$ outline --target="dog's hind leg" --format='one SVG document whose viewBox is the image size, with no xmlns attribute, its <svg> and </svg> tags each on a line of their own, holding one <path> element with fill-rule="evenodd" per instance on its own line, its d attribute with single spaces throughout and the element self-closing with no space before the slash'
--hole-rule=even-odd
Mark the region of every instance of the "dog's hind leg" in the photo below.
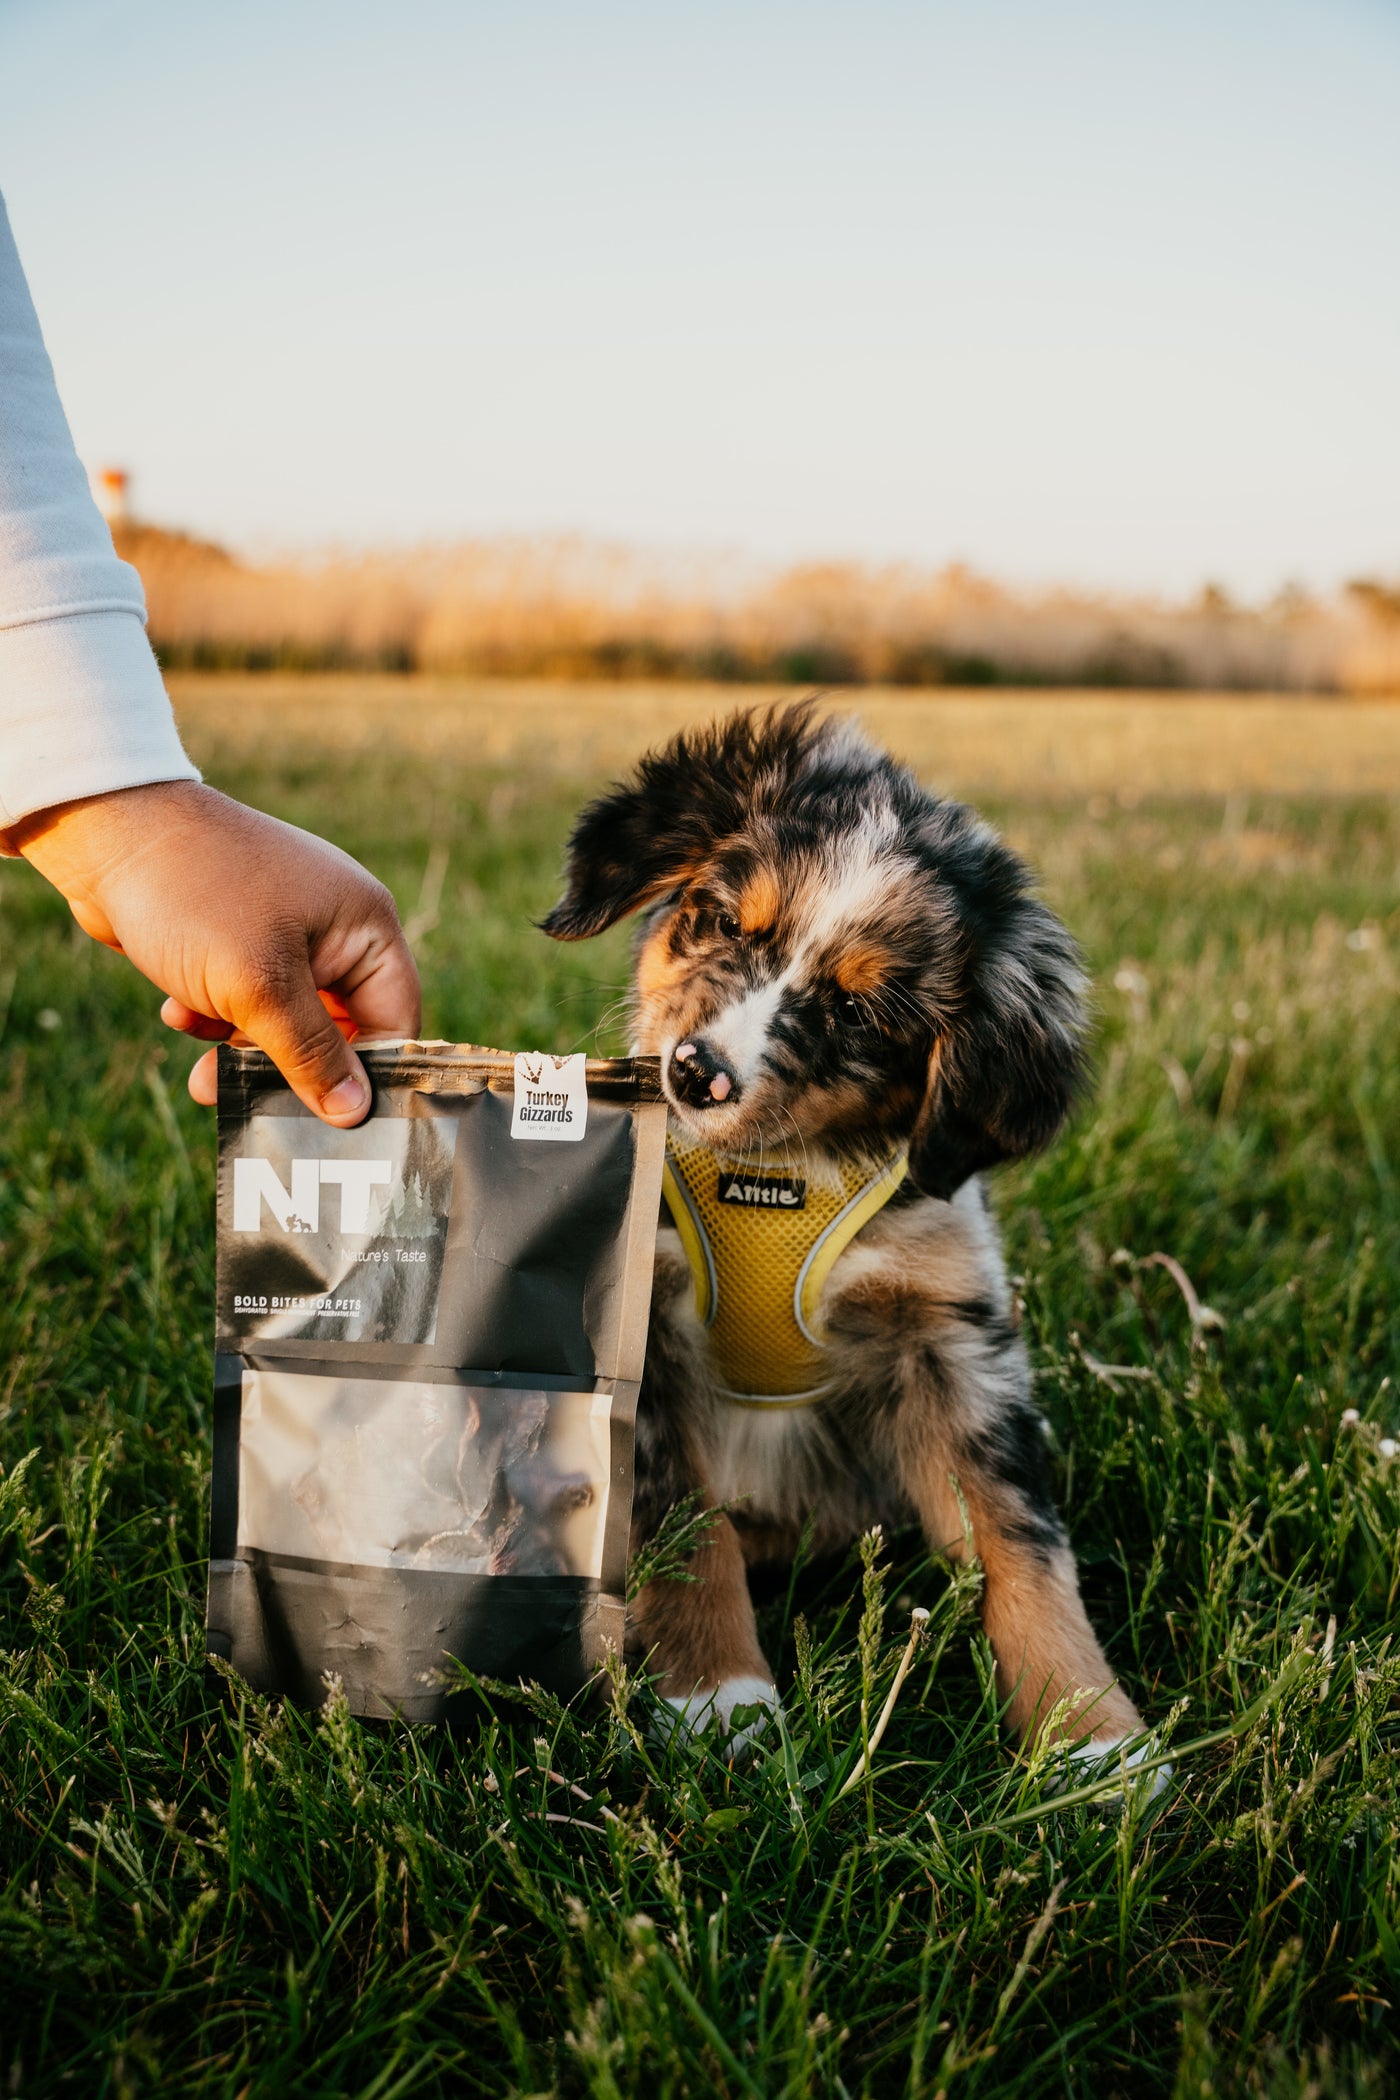
<svg viewBox="0 0 1400 2100">
<path fill-rule="evenodd" d="M 958 1261 L 950 1220 L 937 1244 L 940 1258 L 915 1265 L 877 1253 L 852 1270 L 830 1308 L 829 1326 L 850 1386 L 866 1395 L 869 1444 L 906 1504 L 912 1504 L 933 1549 L 960 1559 L 970 1548 L 984 1573 L 983 1613 L 1009 1723 L 1025 1740 L 1033 1740 L 1058 1706 L 1057 1731 L 1066 1743 L 1086 1738 L 1103 1749 L 1142 1727 L 1135 1709 L 1120 1688 L 1084 1613 L 1073 1560 L 1052 1495 L 1041 1418 L 1033 1404 L 1026 1351 L 1013 1324 L 999 1263 Z"/>
<path fill-rule="evenodd" d="M 894 1421 L 899 1473 L 933 1547 L 960 1559 L 969 1548 L 981 1563 L 984 1578 L 983 1621 L 995 1655 L 998 1685 L 1011 1727 L 1028 1742 L 1037 1736 L 1054 1709 L 1059 1739 L 1106 1749 L 1142 1728 L 1137 1711 L 1118 1683 L 1085 1614 L 1072 1555 L 1051 1493 L 1042 1421 L 1030 1398 L 1028 1365 L 1019 1338 L 995 1321 L 980 1327 L 952 1319 L 927 1335 L 910 1365 Z"/>
</svg>

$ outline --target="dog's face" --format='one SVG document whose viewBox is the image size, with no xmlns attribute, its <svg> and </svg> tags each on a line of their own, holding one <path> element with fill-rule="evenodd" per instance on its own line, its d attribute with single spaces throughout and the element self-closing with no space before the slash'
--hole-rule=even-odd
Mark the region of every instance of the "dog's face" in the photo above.
<svg viewBox="0 0 1400 2100">
<path fill-rule="evenodd" d="M 925 1094 L 931 1048 L 954 1012 L 960 939 L 956 914 L 904 841 L 897 814 L 873 797 L 841 823 L 820 798 L 782 816 L 752 813 L 737 833 L 721 839 L 680 890 L 651 913 L 637 955 L 635 1004 L 638 1047 L 658 1056 L 674 1114 L 687 1134 L 726 1152 L 821 1141 L 848 1148 L 874 1146 L 912 1128 Z"/>
<path fill-rule="evenodd" d="M 851 731 L 797 706 L 760 717 L 746 712 L 643 761 L 635 780 L 584 811 L 572 839 L 566 895 L 544 923 L 557 938 L 580 938 L 644 908 L 633 996 L 639 1050 L 659 1057 L 672 1112 L 687 1135 L 729 1154 L 796 1145 L 872 1155 L 909 1140 L 914 1178 L 929 1193 L 948 1194 L 978 1168 L 1045 1143 L 1063 1118 L 1079 1077 L 1080 974 L 1073 946 L 1060 924 L 1026 893 L 1025 869 L 967 809 L 928 796 L 911 776 Z"/>
</svg>

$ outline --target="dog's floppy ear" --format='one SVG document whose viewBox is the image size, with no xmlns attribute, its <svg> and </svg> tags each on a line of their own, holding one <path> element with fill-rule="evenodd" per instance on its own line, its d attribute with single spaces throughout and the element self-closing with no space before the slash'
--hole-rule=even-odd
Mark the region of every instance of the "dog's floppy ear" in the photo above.
<svg viewBox="0 0 1400 2100">
<path fill-rule="evenodd" d="M 700 869 L 721 839 L 738 829 L 747 811 L 775 797 L 811 748 L 818 734 L 811 706 L 800 703 L 769 711 L 740 710 L 719 724 L 684 733 L 640 762 L 634 777 L 585 807 L 569 841 L 563 897 L 539 924 L 552 937 L 573 941 L 601 933 L 621 918 L 676 891 Z"/>
<path fill-rule="evenodd" d="M 685 823 L 672 795 L 655 800 L 641 785 L 620 786 L 584 808 L 569 841 L 563 895 L 539 925 L 546 934 L 561 940 L 580 940 L 602 932 L 628 914 L 682 886 L 703 856 L 692 823 Z"/>
<path fill-rule="evenodd" d="M 1050 1143 L 1083 1089 L 1087 1068 L 1083 1048 L 1085 978 L 1075 943 L 1057 917 L 1027 893 L 1027 871 L 1013 853 L 985 834 L 968 842 L 974 878 L 958 882 L 967 938 L 959 1007 L 931 1053 L 928 1091 L 910 1143 L 910 1174 L 925 1193 L 947 1199 L 972 1175 L 1005 1160 L 1026 1156 Z"/>
</svg>

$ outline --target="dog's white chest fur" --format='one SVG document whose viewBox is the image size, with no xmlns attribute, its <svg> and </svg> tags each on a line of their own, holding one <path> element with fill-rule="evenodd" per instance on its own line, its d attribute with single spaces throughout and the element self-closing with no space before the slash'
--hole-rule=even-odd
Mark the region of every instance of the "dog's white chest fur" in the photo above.
<svg viewBox="0 0 1400 2100">
<path fill-rule="evenodd" d="M 801 1516 L 809 1479 L 825 1443 L 817 1416 L 812 1408 L 753 1409 L 723 1405 L 715 1430 L 711 1455 L 715 1499 L 734 1505 L 745 1514 L 790 1522 Z"/>
</svg>

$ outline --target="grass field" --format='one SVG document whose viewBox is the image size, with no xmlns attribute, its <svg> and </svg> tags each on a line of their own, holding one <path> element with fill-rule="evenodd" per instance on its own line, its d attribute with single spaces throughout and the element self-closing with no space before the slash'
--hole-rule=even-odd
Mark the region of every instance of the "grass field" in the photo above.
<svg viewBox="0 0 1400 2100">
<path fill-rule="evenodd" d="M 1400 1652 L 1400 1383 L 1399 711 L 1304 703 L 965 702 L 874 696 L 869 714 L 929 772 L 983 795 L 1085 944 L 1098 984 L 1100 1089 L 1071 1136 L 996 1184 L 1091 1610 L 1129 1687 L 1175 1749 L 1176 1777 L 1160 1801 L 1058 1806 L 1001 1737 L 971 1577 L 929 1565 L 915 1536 L 887 1539 L 873 1567 L 805 1568 L 761 1609 L 789 1720 L 770 1758 L 732 1774 L 711 1748 L 658 1750 L 628 1714 L 580 1719 L 537 1697 L 483 1711 L 476 1735 L 406 1734 L 283 1710 L 205 1683 L 201 1629 L 211 1363 L 213 1127 L 184 1097 L 185 1048 L 162 1039 L 152 989 L 74 931 L 59 900 L 14 863 L 0 871 L 0 1463 L 0 1847 L 0 2085 L 15 2095 L 632 2095 L 1261 2096 L 1289 2100 L 1390 2093 L 1400 2072 Z M 625 982 L 625 937 L 560 949 L 534 934 L 578 795 L 645 733 L 645 700 L 563 690 L 273 689 L 182 685 L 187 734 L 218 784 L 335 837 L 386 876 L 418 933 L 430 1032 L 507 1044 L 619 1045 L 598 1023 Z M 915 1601 L 934 1615 L 867 1782 L 835 1801 L 868 1705 L 886 1696 Z M 1171 1255 L 1224 1325 L 1197 1321 L 1158 1253 Z"/>
</svg>

